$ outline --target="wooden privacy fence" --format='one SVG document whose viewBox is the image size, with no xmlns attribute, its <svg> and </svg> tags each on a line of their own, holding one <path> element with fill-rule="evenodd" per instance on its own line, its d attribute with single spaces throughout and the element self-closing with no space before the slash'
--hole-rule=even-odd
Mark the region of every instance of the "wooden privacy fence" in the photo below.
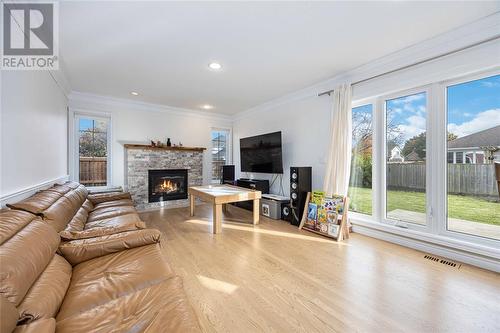
<svg viewBox="0 0 500 333">
<path fill-rule="evenodd" d="M 448 164 L 448 193 L 472 195 L 485 196 L 499 196 L 494 164 Z M 387 182 L 389 188 L 421 191 L 425 191 L 425 177 L 426 169 L 425 164 L 388 164 Z"/>
<path fill-rule="evenodd" d="M 107 184 L 107 157 L 79 157 L 79 175 L 80 183 L 89 186 L 103 186 Z"/>
</svg>

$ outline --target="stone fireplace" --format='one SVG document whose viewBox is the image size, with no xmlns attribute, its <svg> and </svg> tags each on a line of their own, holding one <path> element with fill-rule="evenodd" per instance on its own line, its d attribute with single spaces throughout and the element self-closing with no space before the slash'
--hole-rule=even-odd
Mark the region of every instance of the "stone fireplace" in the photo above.
<svg viewBox="0 0 500 333">
<path fill-rule="evenodd" d="M 141 210 L 158 207 L 177 207 L 188 206 L 187 191 L 188 186 L 203 185 L 203 153 L 206 148 L 172 147 L 154 147 L 146 145 L 124 144 L 126 162 L 125 187 L 131 194 L 137 208 Z"/>
</svg>

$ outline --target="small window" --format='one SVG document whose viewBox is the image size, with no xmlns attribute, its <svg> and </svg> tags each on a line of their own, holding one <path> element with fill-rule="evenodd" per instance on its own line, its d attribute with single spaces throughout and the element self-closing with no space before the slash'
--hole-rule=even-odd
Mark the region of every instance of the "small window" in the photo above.
<svg viewBox="0 0 500 333">
<path fill-rule="evenodd" d="M 109 179 L 109 136 L 110 132 L 109 130 L 110 118 L 89 117 L 82 115 L 77 115 L 75 119 L 77 131 L 76 132 L 76 141 L 77 145 L 76 154 L 77 158 L 76 165 L 76 180 L 82 184 L 89 187 L 94 187 L 107 186 Z"/>
<path fill-rule="evenodd" d="M 447 162 L 450 163 L 454 163 L 453 157 L 454 159 L 454 153 L 452 152 L 448 152 L 447 155 Z"/>
<path fill-rule="evenodd" d="M 211 134 L 212 146 L 212 183 L 220 183 L 222 178 L 222 166 L 229 163 L 230 137 L 230 130 L 218 130 L 212 130 Z"/>
</svg>

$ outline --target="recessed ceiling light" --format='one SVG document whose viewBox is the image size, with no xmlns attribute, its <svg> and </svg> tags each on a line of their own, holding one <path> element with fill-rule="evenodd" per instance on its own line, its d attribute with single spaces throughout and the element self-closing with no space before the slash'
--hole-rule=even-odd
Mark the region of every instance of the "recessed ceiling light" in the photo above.
<svg viewBox="0 0 500 333">
<path fill-rule="evenodd" d="M 138 92 L 133 91 L 132 90 L 131 95 L 136 96 L 140 95 L 139 94 Z"/>
<path fill-rule="evenodd" d="M 205 104 L 201 106 L 202 109 L 209 110 L 214 108 L 213 106 L 208 104 Z"/>
<path fill-rule="evenodd" d="M 223 67 L 222 66 L 221 64 L 216 62 L 213 62 L 209 64 L 208 67 L 213 70 L 219 70 Z"/>
</svg>

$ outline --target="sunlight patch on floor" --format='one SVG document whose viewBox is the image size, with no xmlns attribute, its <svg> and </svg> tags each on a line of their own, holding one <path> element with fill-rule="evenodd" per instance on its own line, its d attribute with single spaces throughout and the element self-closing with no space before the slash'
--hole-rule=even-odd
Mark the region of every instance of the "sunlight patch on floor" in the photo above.
<svg viewBox="0 0 500 333">
<path fill-rule="evenodd" d="M 222 226 L 223 229 L 229 229 L 236 230 L 245 231 L 262 234 L 275 236 L 292 238 L 311 241 L 326 243 L 331 243 L 340 245 L 345 246 L 349 246 L 349 244 L 336 241 L 324 238 L 309 236 L 278 231 L 269 230 L 257 228 L 238 225 L 231 224 L 227 223 L 223 223 Z M 204 221 L 197 219 L 189 219 L 184 222 L 203 225 L 212 225 L 212 221 Z"/>
<path fill-rule="evenodd" d="M 231 294 L 236 290 L 238 289 L 238 286 L 230 283 L 200 275 L 196 275 L 200 283 L 205 287 L 212 290 L 222 292 L 227 294 Z"/>
</svg>

